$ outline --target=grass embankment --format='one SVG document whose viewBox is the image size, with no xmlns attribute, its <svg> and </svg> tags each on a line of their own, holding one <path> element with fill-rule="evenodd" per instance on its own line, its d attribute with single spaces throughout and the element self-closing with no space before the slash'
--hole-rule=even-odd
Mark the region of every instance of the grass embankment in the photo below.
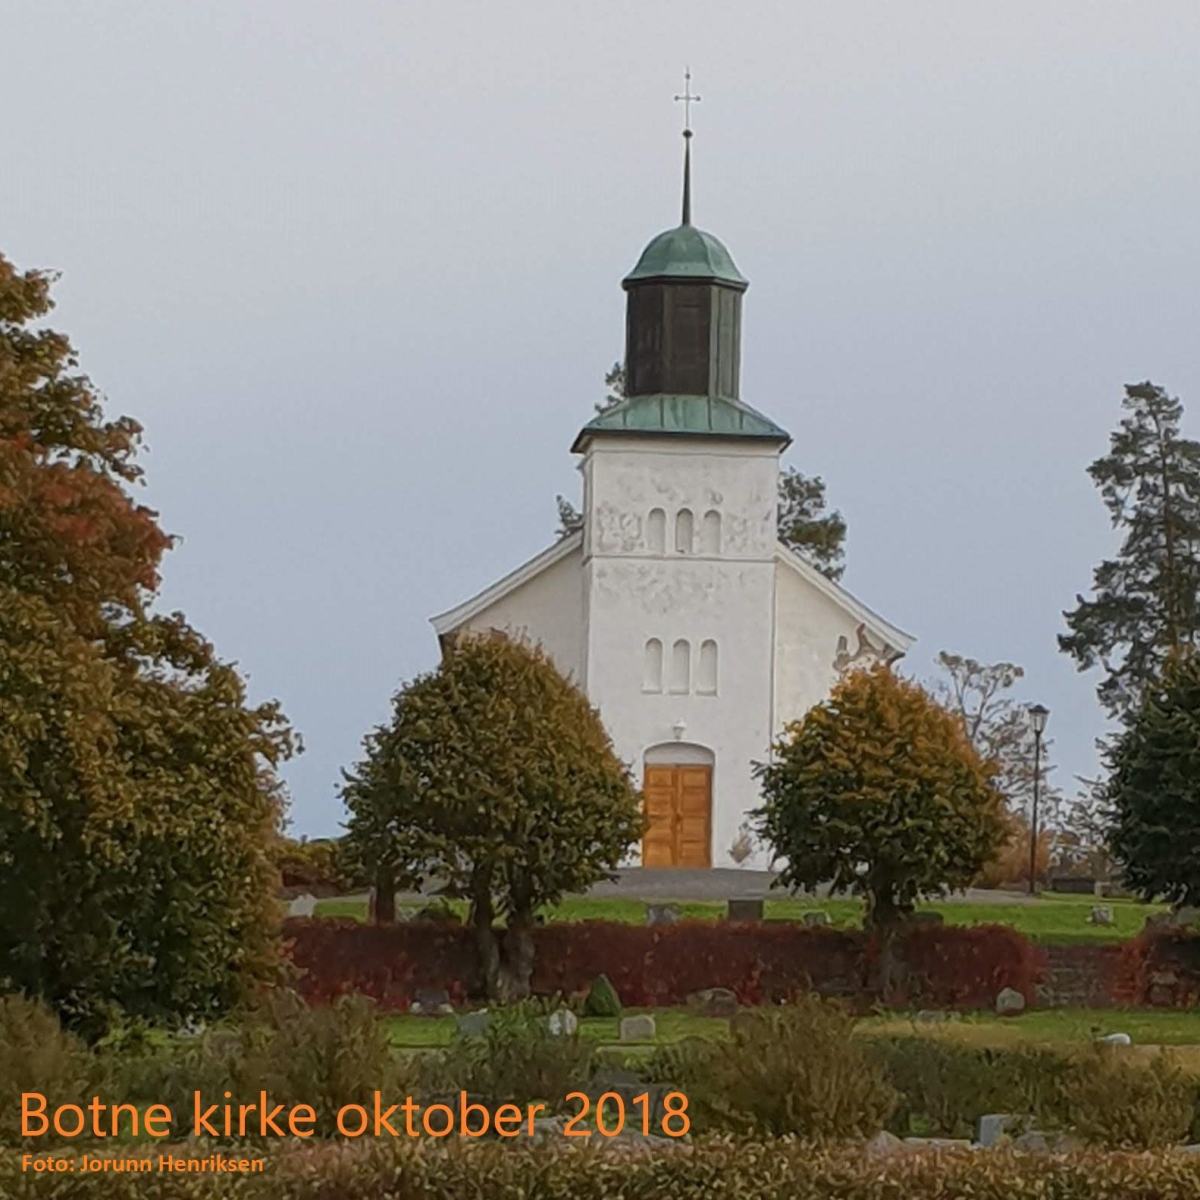
<svg viewBox="0 0 1200 1200">
<path fill-rule="evenodd" d="M 1112 942 L 1128 939 L 1141 931 L 1148 915 L 1166 910 L 1166 906 L 1127 900 L 1096 900 L 1091 897 L 1046 894 L 1031 902 L 963 903 L 952 901 L 920 905 L 921 911 L 939 912 L 948 925 L 1005 924 L 1037 942 Z M 544 912 L 548 921 L 604 920 L 638 924 L 645 922 L 646 903 L 631 899 L 580 898 L 572 898 Z M 852 899 L 818 900 L 783 898 L 765 902 L 765 915 L 768 920 L 802 920 L 805 913 L 821 910 L 829 914 L 834 927 L 853 928 L 862 925 L 863 909 L 860 901 Z M 319 917 L 346 917 L 366 921 L 366 901 L 347 897 L 319 901 L 316 912 Z M 726 905 L 716 902 L 685 901 L 674 904 L 684 919 L 723 920 Z M 1095 904 L 1105 904 L 1113 910 L 1114 925 L 1089 925 L 1087 917 Z M 400 912 L 414 912 L 419 905 L 399 905 Z M 466 907 L 459 901 L 450 905 L 463 916 Z"/>
</svg>

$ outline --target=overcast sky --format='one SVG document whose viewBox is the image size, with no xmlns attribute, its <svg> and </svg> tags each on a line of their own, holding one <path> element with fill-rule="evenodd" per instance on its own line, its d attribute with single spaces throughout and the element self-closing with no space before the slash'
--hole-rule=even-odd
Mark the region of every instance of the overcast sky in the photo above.
<svg viewBox="0 0 1200 1200">
<path fill-rule="evenodd" d="M 908 666 L 926 676 L 939 648 L 1026 666 L 1020 699 L 1047 703 L 1061 782 L 1095 768 L 1094 740 L 1104 727 L 1093 684 L 1055 649 L 1062 615 L 1114 542 L 1085 470 L 1119 418 L 1122 384 L 1152 377 L 1200 412 L 1200 154 L 1200 5 L 1193 3 L 747 3 L 407 2 L 0 0 L 0 249 L 18 265 L 60 269 L 56 317 L 112 406 L 147 427 L 147 496 L 181 544 L 166 560 L 164 595 L 247 672 L 254 697 L 280 697 L 308 748 L 287 770 L 297 832 L 334 833 L 341 816 L 336 783 L 399 682 L 437 661 L 428 616 L 456 604 L 546 545 L 555 529 L 554 493 L 579 498 L 570 444 L 623 348 L 623 277 L 650 236 L 678 220 L 681 69 L 690 61 L 696 89 L 694 219 L 725 241 L 751 285 L 745 308 L 743 396 L 794 434 L 786 461 L 821 476 L 849 524 L 847 586 L 918 639 Z"/>
</svg>

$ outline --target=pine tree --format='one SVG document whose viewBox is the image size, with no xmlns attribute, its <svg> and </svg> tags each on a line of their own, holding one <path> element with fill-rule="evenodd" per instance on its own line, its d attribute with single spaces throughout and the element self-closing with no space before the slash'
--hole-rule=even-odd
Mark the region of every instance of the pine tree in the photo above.
<svg viewBox="0 0 1200 1200">
<path fill-rule="evenodd" d="M 847 525 L 839 511 L 826 512 L 825 484 L 820 476 L 805 476 L 796 469 L 789 467 L 780 472 L 778 490 L 778 538 L 788 547 L 805 558 L 830 579 L 837 581 L 844 571 L 844 545 Z"/>
<path fill-rule="evenodd" d="M 1126 717 L 1137 711 L 1143 691 L 1156 680 L 1169 656 L 1196 643 L 1200 612 L 1196 594 L 1200 581 L 1200 443 L 1181 436 L 1182 404 L 1159 386 L 1149 382 L 1126 386 L 1123 406 L 1127 414 L 1111 437 L 1110 452 L 1093 463 L 1088 471 L 1100 491 L 1114 526 L 1124 535 L 1117 557 L 1101 563 L 1094 573 L 1092 599 L 1077 596 L 1077 608 L 1064 614 L 1070 632 L 1059 637 L 1060 649 L 1075 659 L 1081 671 L 1100 665 L 1106 673 L 1096 689 L 1101 702 L 1111 716 Z"/>
<path fill-rule="evenodd" d="M 1147 690 L 1142 706 L 1108 750 L 1109 777 L 1102 789 L 1109 816 L 1108 840 L 1125 882 L 1148 900 L 1163 897 L 1178 904 L 1200 906 L 1200 658 L 1193 652 L 1185 652 L 1168 663 L 1162 683 Z"/>
</svg>

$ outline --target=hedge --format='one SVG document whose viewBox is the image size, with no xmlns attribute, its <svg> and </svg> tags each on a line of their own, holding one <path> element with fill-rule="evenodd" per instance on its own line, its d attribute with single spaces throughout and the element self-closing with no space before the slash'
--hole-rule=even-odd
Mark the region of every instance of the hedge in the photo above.
<svg viewBox="0 0 1200 1200">
<path fill-rule="evenodd" d="M 956 1200 L 968 1196 L 975 1200 L 1193 1200 L 1200 1192 L 1200 1156 L 1177 1151 L 1138 1154 L 1086 1153 L 1054 1156 L 995 1151 L 900 1152 L 879 1160 L 857 1146 L 820 1150 L 785 1138 L 769 1142 L 701 1141 L 692 1146 L 650 1154 L 565 1146 L 336 1144 L 277 1151 L 261 1175 L 100 1175 L 20 1173 L 20 1154 L 0 1154 L 0 1195 L 16 1200 L 218 1200 L 495 1200 L 500 1197 L 536 1197 L 540 1200 Z M 123 1149 L 126 1154 L 161 1154 L 161 1147 Z"/>
<path fill-rule="evenodd" d="M 600 973 L 608 975 L 626 1006 L 676 1006 L 700 988 L 730 988 L 743 1004 L 759 1004 L 809 989 L 870 1004 L 877 945 L 861 931 L 812 928 L 788 922 L 744 923 L 687 921 L 651 927 L 615 922 L 555 923 L 535 930 L 536 958 L 533 987 L 538 994 L 581 994 Z M 381 927 L 365 926 L 351 920 L 299 919 L 285 923 L 291 958 L 299 973 L 297 987 L 310 1003 L 325 1003 L 347 991 L 368 994 L 385 1010 L 403 1011 L 421 988 L 445 987 L 457 1002 L 480 991 L 470 930 L 428 921 Z M 907 995 L 890 998 L 919 1006 L 954 1008 L 990 1007 L 1001 988 L 1016 988 L 1030 1004 L 1044 965 L 1042 954 L 1009 926 L 917 926 L 903 936 L 900 955 L 908 967 Z"/>
<path fill-rule="evenodd" d="M 1187 928 L 1169 927 L 1151 927 L 1122 945 L 1119 966 L 1118 998 L 1124 1003 L 1142 1006 L 1188 1008 L 1200 1005 L 1200 936 Z"/>
</svg>

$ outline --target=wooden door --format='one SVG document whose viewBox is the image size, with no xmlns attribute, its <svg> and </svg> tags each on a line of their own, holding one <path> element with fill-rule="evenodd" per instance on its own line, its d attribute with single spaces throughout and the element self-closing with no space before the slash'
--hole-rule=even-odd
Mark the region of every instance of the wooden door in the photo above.
<svg viewBox="0 0 1200 1200">
<path fill-rule="evenodd" d="M 645 768 L 643 792 L 647 825 L 643 843 L 642 864 L 647 867 L 709 867 L 711 863 L 711 791 L 712 767 L 703 765 L 648 764 Z"/>
</svg>

